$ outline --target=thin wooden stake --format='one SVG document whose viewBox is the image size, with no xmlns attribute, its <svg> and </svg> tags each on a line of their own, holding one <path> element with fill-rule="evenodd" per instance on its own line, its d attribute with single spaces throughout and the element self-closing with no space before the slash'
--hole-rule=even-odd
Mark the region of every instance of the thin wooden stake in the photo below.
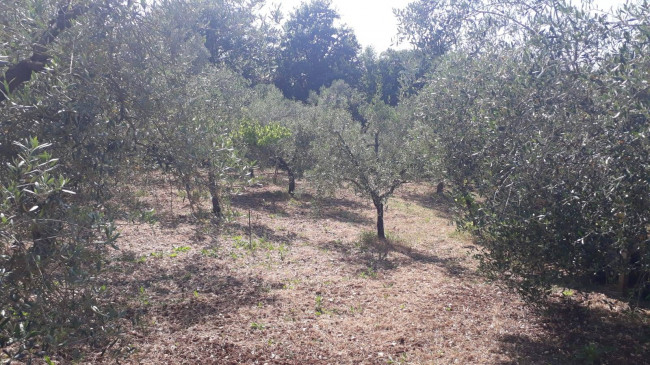
<svg viewBox="0 0 650 365">
<path fill-rule="evenodd" d="M 249 234 L 249 247 L 252 251 L 253 248 L 252 241 L 252 233 L 251 216 L 251 211 L 249 208 L 248 216 Z"/>
</svg>

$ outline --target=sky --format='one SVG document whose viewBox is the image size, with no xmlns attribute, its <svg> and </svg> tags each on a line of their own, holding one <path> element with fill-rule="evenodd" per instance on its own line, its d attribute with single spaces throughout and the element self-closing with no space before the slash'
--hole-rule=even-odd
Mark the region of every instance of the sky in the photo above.
<svg viewBox="0 0 650 365">
<path fill-rule="evenodd" d="M 332 0 L 333 6 L 341 16 L 341 21 L 353 29 L 359 41 L 363 47 L 372 46 L 378 54 L 390 48 L 409 48 L 405 43 L 397 47 L 394 45 L 397 32 L 397 21 L 393 14 L 392 8 L 405 8 L 412 0 Z M 270 3 L 281 4 L 286 18 L 303 0 L 269 0 Z M 622 4 L 625 0 L 593 0 L 601 8 L 608 9 Z"/>
<path fill-rule="evenodd" d="M 358 40 L 364 48 L 368 46 L 372 46 L 379 53 L 391 47 L 397 32 L 397 21 L 392 12 L 392 8 L 403 8 L 413 0 L 332 0 L 333 7 L 341 16 L 341 22 L 353 29 Z M 281 4 L 285 18 L 303 1 L 301 0 L 268 0 L 269 3 Z"/>
</svg>

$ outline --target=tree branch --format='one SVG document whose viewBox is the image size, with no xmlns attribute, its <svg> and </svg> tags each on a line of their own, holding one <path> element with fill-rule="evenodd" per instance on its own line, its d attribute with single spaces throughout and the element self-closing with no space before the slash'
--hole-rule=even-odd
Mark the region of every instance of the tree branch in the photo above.
<svg viewBox="0 0 650 365">
<path fill-rule="evenodd" d="M 10 66 L 9 68 L 0 79 L 0 103 L 8 99 L 9 95 L 22 84 L 30 80 L 34 72 L 42 72 L 51 59 L 51 56 L 48 52 L 47 46 L 53 42 L 60 33 L 71 26 L 74 19 L 86 13 L 90 8 L 84 5 L 71 6 L 68 0 L 59 7 L 56 18 L 52 19 L 49 24 L 48 29 L 43 32 L 34 45 L 32 51 L 32 55 L 29 59 L 23 60 L 14 65 Z"/>
</svg>

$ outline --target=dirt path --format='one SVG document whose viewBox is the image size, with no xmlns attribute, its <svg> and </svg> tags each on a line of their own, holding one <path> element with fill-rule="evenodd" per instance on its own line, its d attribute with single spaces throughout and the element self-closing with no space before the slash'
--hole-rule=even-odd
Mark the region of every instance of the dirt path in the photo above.
<svg viewBox="0 0 650 365">
<path fill-rule="evenodd" d="M 649 359 L 649 344 L 627 335 L 650 330 L 643 321 L 609 323 L 589 317 L 581 322 L 537 315 L 513 294 L 477 276 L 471 241 L 455 230 L 442 206 L 434 202 L 432 187 L 407 186 L 389 203 L 386 218 L 387 231 L 396 241 L 386 259 L 379 259 L 378 249 L 362 244 L 362 232 L 374 229 L 372 204 L 346 192 L 321 202 L 307 193 L 291 198 L 281 187 L 267 183 L 262 187 L 248 188 L 231 201 L 237 216 L 218 229 L 208 222 L 190 223 L 182 197 L 160 184 L 159 188 L 137 191 L 141 201 L 155 208 L 160 221 L 152 225 L 122 224 L 122 250 L 112 268 L 111 290 L 115 293 L 132 293 L 129 329 L 123 341 L 119 363 L 218 364 L 254 363 L 265 364 L 447 364 L 574 363 L 593 352 L 601 360 L 640 364 Z M 621 333 L 602 334 L 592 329 L 598 325 Z M 114 363 L 116 359 L 104 357 L 103 362 Z M 88 356 L 89 363 L 101 360 Z"/>
</svg>

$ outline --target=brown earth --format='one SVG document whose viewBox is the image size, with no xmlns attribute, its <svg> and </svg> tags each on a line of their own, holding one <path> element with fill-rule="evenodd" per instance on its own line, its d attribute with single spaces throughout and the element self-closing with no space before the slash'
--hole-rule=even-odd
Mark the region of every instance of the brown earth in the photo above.
<svg viewBox="0 0 650 365">
<path fill-rule="evenodd" d="M 207 218 L 194 219 L 190 214 L 186 199 L 161 178 L 140 182 L 134 191 L 140 206 L 155 208 L 157 222 L 150 224 L 121 222 L 122 237 L 110 271 L 109 291 L 119 301 L 129 304 L 124 321 L 125 333 L 108 352 L 86 356 L 82 363 L 157 364 L 559 364 L 589 363 L 634 364 L 650 363 L 650 318 L 646 311 L 634 310 L 602 294 L 592 294 L 588 303 L 541 313 L 525 305 L 517 295 L 478 275 L 473 255 L 477 252 L 469 237 L 456 231 L 443 200 L 434 197 L 435 186 L 405 185 L 389 203 L 385 223 L 393 244 L 384 260 L 385 247 L 376 247 L 361 234 L 374 228 L 373 205 L 345 190 L 333 197 L 320 200 L 304 191 L 292 198 L 265 176 L 259 186 L 245 188 L 231 200 L 232 214 L 226 223 L 216 225 Z"/>
</svg>

